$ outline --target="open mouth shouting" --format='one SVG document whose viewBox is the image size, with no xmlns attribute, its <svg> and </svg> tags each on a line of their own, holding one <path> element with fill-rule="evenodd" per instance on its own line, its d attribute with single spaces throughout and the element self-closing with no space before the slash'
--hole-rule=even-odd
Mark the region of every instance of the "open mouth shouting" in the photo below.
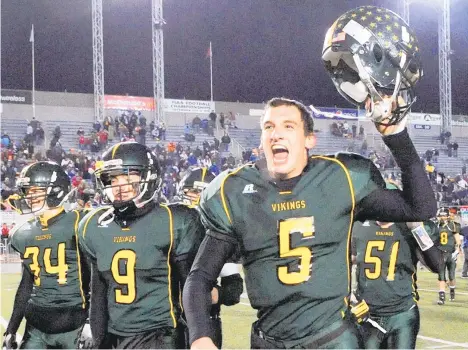
<svg viewBox="0 0 468 350">
<path fill-rule="evenodd" d="M 276 165 L 281 165 L 286 163 L 288 159 L 289 151 L 285 146 L 277 144 L 276 144 L 272 146 L 273 160 Z"/>
</svg>

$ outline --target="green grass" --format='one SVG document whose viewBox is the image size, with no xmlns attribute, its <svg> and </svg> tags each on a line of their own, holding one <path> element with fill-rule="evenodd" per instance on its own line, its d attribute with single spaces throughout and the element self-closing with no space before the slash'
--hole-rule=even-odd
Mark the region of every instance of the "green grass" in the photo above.
<svg viewBox="0 0 468 350">
<path fill-rule="evenodd" d="M 457 278 L 457 296 L 454 302 L 447 301 L 445 305 L 441 306 L 437 305 L 438 292 L 437 276 L 426 271 L 418 271 L 418 284 L 421 299 L 419 303 L 421 314 L 421 325 L 420 336 L 428 337 L 446 341 L 465 344 L 464 348 L 468 348 L 468 339 L 466 335 L 468 327 L 468 280 Z M 250 327 L 255 318 L 256 312 L 248 304 L 248 299 L 241 299 L 242 304 L 231 307 L 224 307 L 222 313 L 225 348 L 248 348 L 250 344 Z M 7 322 L 11 314 L 16 289 L 20 278 L 19 274 L 3 274 L 1 276 L 1 315 Z M 448 345 L 452 348 L 462 348 L 454 345 L 418 338 L 417 348 L 425 348 Z M 18 333 L 23 334 L 24 322 Z M 2 325 L 2 335 L 4 330 Z"/>
</svg>

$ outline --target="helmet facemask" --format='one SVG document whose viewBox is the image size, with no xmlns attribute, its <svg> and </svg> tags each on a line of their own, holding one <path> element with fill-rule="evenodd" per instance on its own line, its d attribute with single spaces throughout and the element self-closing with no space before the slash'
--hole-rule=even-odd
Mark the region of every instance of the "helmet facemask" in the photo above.
<svg viewBox="0 0 468 350">
<path fill-rule="evenodd" d="M 160 189 L 161 180 L 157 173 L 153 173 L 150 167 L 140 166 L 127 166 L 117 164 L 119 160 L 107 161 L 103 167 L 96 172 L 96 179 L 98 187 L 103 194 L 103 199 L 104 203 L 111 205 L 119 212 L 129 214 L 135 210 L 154 200 Z M 112 184 L 112 180 L 119 176 L 121 180 L 119 184 Z M 122 181 L 122 176 L 128 177 Z M 130 192 L 133 195 L 129 196 Z"/>
<path fill-rule="evenodd" d="M 62 206 L 68 197 L 67 189 L 65 189 L 60 186 L 54 184 L 55 179 L 52 178 L 49 183 L 40 182 L 30 183 L 28 178 L 19 178 L 18 181 L 19 194 L 10 197 L 10 201 L 13 201 L 12 207 L 22 215 L 29 214 L 41 215 L 46 210 Z"/>
</svg>

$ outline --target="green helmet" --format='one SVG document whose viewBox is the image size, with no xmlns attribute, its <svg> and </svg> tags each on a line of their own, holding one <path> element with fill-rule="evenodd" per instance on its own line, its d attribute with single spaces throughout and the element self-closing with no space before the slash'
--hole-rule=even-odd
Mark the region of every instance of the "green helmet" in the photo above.
<svg viewBox="0 0 468 350">
<path fill-rule="evenodd" d="M 66 199 L 71 190 L 70 179 L 63 169 L 56 163 L 48 161 L 40 161 L 27 166 L 22 170 L 17 180 L 18 194 L 12 197 L 14 202 L 13 207 L 22 214 L 35 213 L 45 209 L 61 206 Z M 33 205 L 34 202 L 42 202 L 40 206 Z"/>
<path fill-rule="evenodd" d="M 95 171 L 96 180 L 98 188 L 102 192 L 104 201 L 110 204 L 121 213 L 132 214 L 135 210 L 143 207 L 154 200 L 161 188 L 161 171 L 159 163 L 155 155 L 147 146 L 134 142 L 120 142 L 108 149 L 102 156 L 103 161 L 103 165 Z M 135 191 L 136 195 L 129 199 L 122 200 L 122 194 L 118 199 L 114 194 L 115 187 L 121 187 L 117 190 L 122 190 L 122 185 L 112 185 L 112 178 L 119 175 L 130 175 L 135 174 L 139 175 L 139 180 L 131 184 Z"/>
</svg>

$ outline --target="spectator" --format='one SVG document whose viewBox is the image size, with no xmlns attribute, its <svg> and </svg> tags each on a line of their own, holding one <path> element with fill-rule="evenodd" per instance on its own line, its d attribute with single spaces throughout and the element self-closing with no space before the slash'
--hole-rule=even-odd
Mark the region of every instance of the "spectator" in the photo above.
<svg viewBox="0 0 468 350">
<path fill-rule="evenodd" d="M 192 126 L 195 132 L 198 133 L 200 132 L 201 120 L 198 116 L 198 115 L 194 118 L 193 118 L 192 122 Z"/>
<path fill-rule="evenodd" d="M 447 144 L 447 151 L 448 157 L 452 157 L 453 151 L 453 144 L 449 142 Z"/>
<path fill-rule="evenodd" d="M 434 162 L 438 163 L 436 162 L 438 162 L 438 158 L 440 154 L 439 155 L 439 150 L 434 148 L 433 147 L 432 153 L 433 151 L 433 156 Z"/>
<path fill-rule="evenodd" d="M 365 136 L 364 135 L 364 127 L 361 125 L 359 129 L 359 136 L 362 140 Z"/>
<path fill-rule="evenodd" d="M 229 112 L 229 114 L 230 126 L 236 128 L 237 130 L 236 121 L 236 117 L 233 112 Z"/>
<path fill-rule="evenodd" d="M 224 146 L 224 150 L 227 151 L 229 150 L 229 145 L 231 141 L 230 137 L 229 136 L 225 130 L 224 135 L 221 139 L 221 144 L 222 142 Z"/>
<path fill-rule="evenodd" d="M 109 126 L 112 124 L 112 120 L 110 116 L 106 116 L 104 120 L 103 125 L 104 130 L 109 130 Z M 97 131 L 99 131 L 98 129 Z"/>
<path fill-rule="evenodd" d="M 365 138 L 361 146 L 361 150 L 360 152 L 362 156 L 366 157 L 367 155 L 368 148 L 368 144 L 366 139 Z"/>
<path fill-rule="evenodd" d="M 147 131 L 145 126 L 141 126 L 139 132 L 140 143 L 143 143 L 141 144 L 146 145 L 146 135 Z M 146 121 L 145 122 L 146 124 Z"/>
<path fill-rule="evenodd" d="M 214 127 L 216 124 L 216 122 L 217 116 L 214 110 L 213 109 L 209 115 L 209 119 L 213 122 Z"/>
<path fill-rule="evenodd" d="M 160 139 L 165 141 L 166 139 L 166 127 L 165 122 L 161 122 L 159 129 L 159 137 Z"/>
<path fill-rule="evenodd" d="M 9 237 L 9 233 L 10 229 L 9 228 L 5 222 L 4 221 L 2 225 L 1 236 L 2 240 L 4 239 L 8 239 Z"/>
<path fill-rule="evenodd" d="M 453 152 L 453 156 L 456 157 L 458 156 L 458 150 L 459 146 L 457 142 L 454 140 L 453 144 L 452 142 Z"/>
<path fill-rule="evenodd" d="M 220 113 L 220 118 L 219 120 L 221 128 L 224 129 L 225 127 L 225 118 L 224 113 Z"/>
<path fill-rule="evenodd" d="M 219 149 L 220 143 L 219 138 L 218 140 L 215 136 L 214 138 L 214 149 L 218 151 Z"/>
<path fill-rule="evenodd" d="M 101 124 L 100 122 L 96 120 L 93 124 L 93 128 L 95 132 L 99 132 L 101 128 Z"/>
<path fill-rule="evenodd" d="M 145 116 L 139 112 L 139 122 L 140 126 L 146 129 L 145 126 L 146 128 L 147 121 Z"/>
<path fill-rule="evenodd" d="M 352 126 L 352 137 L 355 138 L 356 138 L 357 134 L 357 126 L 358 125 L 354 124 Z"/>
<path fill-rule="evenodd" d="M 445 142 L 445 134 L 443 131 L 440 135 L 440 142 L 442 146 Z"/>
</svg>

